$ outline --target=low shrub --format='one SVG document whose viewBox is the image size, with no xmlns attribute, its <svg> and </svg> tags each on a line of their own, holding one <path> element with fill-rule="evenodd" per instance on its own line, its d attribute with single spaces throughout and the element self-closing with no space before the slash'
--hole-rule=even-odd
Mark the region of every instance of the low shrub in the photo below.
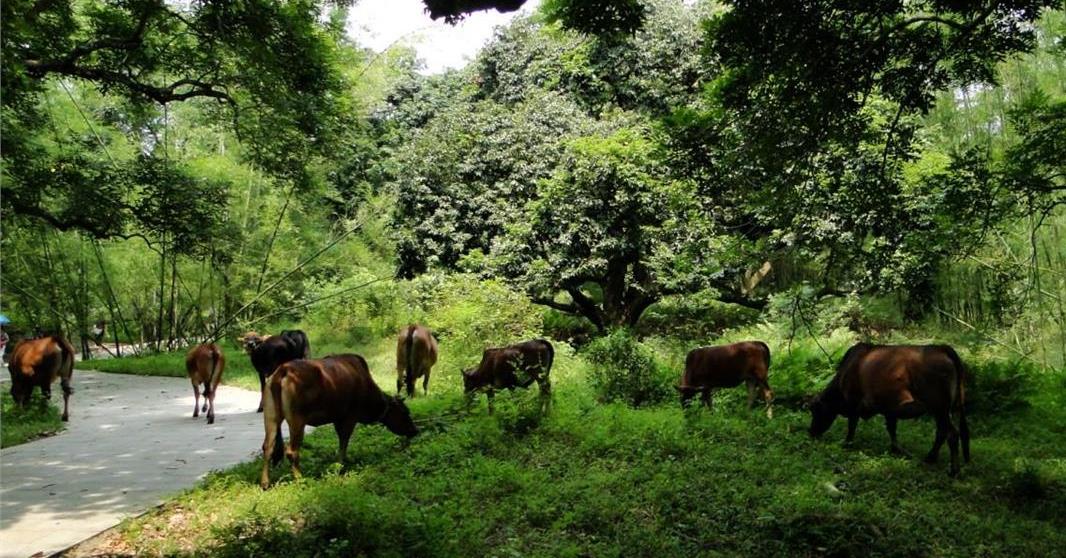
<svg viewBox="0 0 1066 558">
<path fill-rule="evenodd" d="M 672 381 L 676 375 L 667 368 L 659 365 L 650 349 L 638 341 L 632 333 L 625 329 L 618 329 L 586 346 L 584 357 L 591 363 L 590 381 L 601 401 L 606 402 L 620 401 L 634 407 L 660 403 L 673 396 Z"/>
<path fill-rule="evenodd" d="M 1011 362 L 1000 360 L 992 360 L 965 362 L 969 370 L 969 381 L 966 391 L 967 408 L 979 413 L 998 413 L 1022 409 L 1029 405 L 1028 399 L 1033 394 L 1035 387 L 1034 380 L 1040 376 L 1039 368 L 1027 361 Z"/>
</svg>

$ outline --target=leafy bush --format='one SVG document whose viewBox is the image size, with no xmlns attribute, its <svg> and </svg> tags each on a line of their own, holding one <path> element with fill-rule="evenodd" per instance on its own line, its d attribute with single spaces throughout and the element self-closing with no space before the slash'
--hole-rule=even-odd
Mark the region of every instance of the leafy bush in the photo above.
<svg viewBox="0 0 1066 558">
<path fill-rule="evenodd" d="M 672 395 L 671 373 L 659 365 L 650 349 L 638 341 L 631 332 L 625 329 L 617 329 L 589 344 L 585 352 L 586 359 L 591 363 L 590 381 L 602 402 L 622 401 L 631 406 L 636 407 L 663 402 Z"/>
</svg>

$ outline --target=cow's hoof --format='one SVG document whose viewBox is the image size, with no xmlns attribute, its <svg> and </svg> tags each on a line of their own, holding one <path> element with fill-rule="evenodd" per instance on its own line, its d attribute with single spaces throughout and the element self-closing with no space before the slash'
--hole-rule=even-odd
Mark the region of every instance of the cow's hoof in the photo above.
<svg viewBox="0 0 1066 558">
<path fill-rule="evenodd" d="M 928 454 L 923 460 L 924 463 L 931 465 L 936 464 L 938 461 L 938 456 L 932 454 Z"/>
<path fill-rule="evenodd" d="M 69 420 L 69 419 L 68 415 L 64 414 L 63 416 L 62 414 L 61 420 L 64 422 L 68 422 Z"/>
<path fill-rule="evenodd" d="M 209 424 L 209 425 L 214 423 L 214 417 L 212 416 L 208 416 L 207 420 L 207 424 Z"/>
</svg>

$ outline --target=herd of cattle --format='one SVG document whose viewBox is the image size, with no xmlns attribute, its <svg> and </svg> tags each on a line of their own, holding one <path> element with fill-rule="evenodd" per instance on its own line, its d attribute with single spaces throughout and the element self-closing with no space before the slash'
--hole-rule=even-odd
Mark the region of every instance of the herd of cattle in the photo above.
<svg viewBox="0 0 1066 558">
<path fill-rule="evenodd" d="M 396 396 L 386 395 L 375 383 L 364 358 L 354 354 L 332 355 L 317 359 L 310 358 L 310 345 L 304 332 L 292 329 L 270 337 L 248 332 L 239 339 L 258 373 L 262 392 L 258 411 L 264 412 L 262 487 L 269 486 L 269 466 L 288 456 L 295 476 L 299 477 L 299 454 L 305 427 L 333 424 L 339 440 L 339 460 L 344 461 L 348 443 L 356 425 L 379 423 L 399 436 L 412 437 L 419 431 L 399 393 L 415 396 L 415 384 L 421 377 L 423 392 L 428 393 L 430 373 L 438 357 L 437 341 L 428 327 L 410 324 L 398 333 Z M 824 434 L 839 415 L 848 418 L 846 442 L 851 442 L 859 419 L 883 414 L 893 452 L 903 453 L 896 440 L 896 421 L 928 414 L 936 420 L 936 436 L 926 461 L 935 463 L 945 440 L 951 453 L 950 476 L 959 473 L 959 442 L 965 462 L 969 462 L 969 433 L 964 409 L 966 369 L 954 349 L 946 345 L 876 345 L 859 342 L 844 354 L 831 381 L 810 403 L 812 438 Z M 772 417 L 773 393 L 769 385 L 770 349 L 764 342 L 754 341 L 693 349 L 688 355 L 677 389 L 684 408 L 698 392 L 704 405 L 710 406 L 714 390 L 747 385 L 749 410 L 758 396 L 765 400 L 767 417 Z M 477 368 L 461 371 L 468 405 L 479 391 L 486 393 L 491 414 L 494 391 L 538 384 L 543 405 L 551 404 L 550 374 L 555 352 L 549 340 L 537 339 L 499 348 L 486 349 Z M 51 385 L 59 378 L 64 396 L 63 420 L 68 421 L 74 349 L 63 336 L 52 335 L 18 342 L 10 361 L 11 393 L 17 405 L 26 406 L 34 387 L 39 386 L 46 400 L 51 396 Z M 214 400 L 226 360 L 218 344 L 208 343 L 191 348 L 185 362 L 194 393 L 193 418 L 206 411 L 208 424 L 214 422 Z M 289 444 L 283 444 L 281 422 L 289 424 Z M 951 413 L 958 412 L 958 428 L 952 423 Z"/>
</svg>

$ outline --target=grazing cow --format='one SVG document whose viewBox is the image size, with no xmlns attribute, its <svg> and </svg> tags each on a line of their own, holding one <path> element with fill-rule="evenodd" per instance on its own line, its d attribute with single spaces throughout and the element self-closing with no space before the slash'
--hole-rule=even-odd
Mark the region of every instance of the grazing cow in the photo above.
<svg viewBox="0 0 1066 558">
<path fill-rule="evenodd" d="M 266 380 L 278 366 L 291 360 L 304 359 L 309 356 L 309 342 L 305 333 L 300 330 L 284 330 L 279 335 L 263 337 L 254 332 L 250 332 L 238 339 L 250 356 L 251 361 L 259 376 L 261 387 L 261 398 L 257 412 L 262 412 L 264 407 L 264 392 Z"/>
<path fill-rule="evenodd" d="M 63 421 L 69 421 L 69 398 L 73 391 L 71 383 L 75 352 L 69 341 L 60 335 L 49 335 L 37 338 L 19 341 L 12 354 L 9 369 L 12 381 L 10 392 L 16 404 L 23 408 L 28 404 L 34 387 L 39 387 L 45 399 L 51 400 L 51 385 L 59 378 L 65 401 L 62 416 Z"/>
<path fill-rule="evenodd" d="M 437 342 L 430 330 L 424 326 L 413 324 L 406 327 L 399 332 L 397 343 L 397 376 L 396 387 L 398 395 L 405 384 L 408 397 L 413 397 L 415 393 L 415 383 L 419 376 L 423 378 L 423 387 L 424 393 L 428 393 L 428 384 L 432 367 L 437 361 L 438 349 Z"/>
<path fill-rule="evenodd" d="M 200 385 L 203 385 L 204 404 L 202 410 L 207 412 L 207 424 L 214 424 L 214 403 L 218 385 L 221 379 L 225 363 L 223 353 L 218 345 L 205 343 L 196 346 L 187 353 L 186 362 L 186 370 L 193 387 L 194 395 L 194 409 L 192 417 L 197 418 L 201 410 L 199 405 L 200 395 Z"/>
<path fill-rule="evenodd" d="M 713 392 L 718 389 L 735 387 L 743 383 L 747 384 L 748 396 L 748 410 L 752 408 L 758 391 L 766 403 L 766 413 L 768 418 L 772 418 L 773 393 L 768 384 L 768 371 L 770 364 L 770 351 L 768 346 L 760 341 L 748 341 L 719 346 L 701 347 L 694 349 L 688 353 L 684 370 L 679 385 L 675 388 L 680 392 L 682 408 L 686 408 L 692 398 L 697 392 L 701 393 L 701 400 L 706 407 L 711 407 Z"/>
<path fill-rule="evenodd" d="M 969 432 L 964 409 L 966 370 L 954 348 L 946 345 L 896 346 L 859 343 L 848 350 L 839 364 L 835 375 L 828 385 L 811 403 L 812 420 L 809 432 L 812 437 L 818 437 L 827 431 L 837 416 L 842 415 L 848 418 L 847 444 L 852 441 L 859 418 L 867 419 L 877 414 L 884 415 L 893 453 L 905 454 L 898 444 L 896 436 L 897 419 L 913 418 L 929 412 L 935 419 L 937 427 L 934 444 L 925 460 L 930 463 L 937 461 L 942 443 L 947 440 L 951 454 L 950 476 L 959 474 L 958 443 L 961 437 L 964 460 L 969 463 Z M 950 417 L 951 411 L 957 409 L 959 414 L 959 430 L 955 429 Z"/>
<path fill-rule="evenodd" d="M 265 489 L 269 486 L 269 466 L 281 461 L 283 443 L 280 425 L 283 420 L 289 424 L 290 437 L 288 448 L 284 450 L 291 463 L 294 477 L 300 478 L 299 453 L 306 425 L 317 426 L 333 423 L 339 442 L 339 460 L 344 463 L 349 440 L 357 424 L 381 423 L 393 433 L 410 438 L 418 433 L 407 407 L 399 398 L 386 395 L 374 382 L 365 360 L 359 354 L 331 355 L 322 359 L 292 361 L 281 365 L 269 379 L 265 394 L 266 408 L 264 415 L 265 439 L 263 446 L 263 466 L 260 485 Z"/>
<path fill-rule="evenodd" d="M 487 394 L 489 414 L 493 412 L 494 392 L 499 389 L 507 389 L 512 390 L 516 387 L 528 388 L 535 381 L 538 385 L 543 404 L 546 407 L 550 401 L 551 393 L 549 376 L 554 357 L 554 348 L 548 340 L 536 339 L 500 348 L 489 348 L 484 351 L 481 361 L 476 369 L 462 371 L 465 392 L 469 404 L 477 390 L 484 390 Z"/>
</svg>

